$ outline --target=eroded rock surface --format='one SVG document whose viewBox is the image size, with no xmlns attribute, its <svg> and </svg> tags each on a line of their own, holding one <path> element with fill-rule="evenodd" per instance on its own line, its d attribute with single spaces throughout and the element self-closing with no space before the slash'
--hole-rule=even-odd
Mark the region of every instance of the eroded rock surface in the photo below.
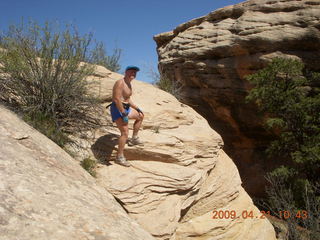
<svg viewBox="0 0 320 240">
<path fill-rule="evenodd" d="M 106 128 L 97 130 L 87 147 L 85 153 L 100 160 L 97 172 L 98 183 L 103 186 L 118 199 L 130 216 L 134 219 L 146 230 L 158 239 L 220 239 L 227 235 L 229 239 L 240 239 L 239 236 L 247 236 L 251 239 L 275 239 L 274 231 L 270 223 L 265 219 L 244 220 L 240 218 L 234 219 L 212 219 L 212 210 L 235 210 L 239 216 L 243 210 L 253 211 L 259 217 L 259 212 L 241 186 L 241 182 L 238 171 L 232 161 L 222 150 L 223 142 L 220 136 L 210 128 L 208 122 L 191 108 L 181 103 L 171 95 L 148 84 L 135 80 L 132 82 L 133 88 L 133 102 L 143 110 L 145 117 L 143 124 L 143 128 L 139 134 L 145 145 L 132 147 L 126 146 L 125 155 L 132 165 L 128 168 L 114 163 L 114 158 L 117 148 L 118 129 L 110 122 L 111 118 L 108 109 L 105 113 L 105 124 Z M 106 106 L 110 101 L 112 87 L 116 78 L 100 76 L 100 85 L 94 89 L 103 89 L 102 94 L 96 93 Z M 129 125 L 130 131 L 129 136 L 132 132 L 132 121 Z"/>
<path fill-rule="evenodd" d="M 0 105 L 0 214 L 0 240 L 39 240 L 48 239 L 52 240 L 71 239 L 77 240 L 84 239 L 93 239 L 97 240 L 108 239 L 112 240 L 155 239 L 144 230 L 133 220 L 129 217 L 113 196 L 102 187 L 97 185 L 94 179 L 73 159 L 64 151 L 50 140 L 29 126 L 11 112 Z"/>
<path fill-rule="evenodd" d="M 320 0 L 289 0 L 285 1 L 275 0 L 251 0 L 239 4 L 222 8 L 212 12 L 206 16 L 182 24 L 172 31 L 155 36 L 159 58 L 159 70 L 166 76 L 182 86 L 180 95 L 185 103 L 189 104 L 208 120 L 211 126 L 221 134 L 226 144 L 224 149 L 236 163 L 240 172 L 246 191 L 255 196 L 263 194 L 263 174 L 276 165 L 277 161 L 265 161 L 265 155 L 263 151 L 269 141 L 271 136 L 263 130 L 262 123 L 263 118 L 257 114 L 256 107 L 251 104 L 245 103 L 245 97 L 251 86 L 244 78 L 247 74 L 252 73 L 264 67 L 273 57 L 289 57 L 299 59 L 313 70 L 319 70 L 320 46 Z"/>
<path fill-rule="evenodd" d="M 133 100 L 145 112 L 145 120 L 139 137 L 146 143 L 142 146 L 126 147 L 125 155 L 132 165 L 128 168 L 118 165 L 113 162 L 117 146 L 118 130 L 110 121 L 109 111 L 105 110 L 103 127 L 88 134 L 89 139 L 73 137 L 83 148 L 77 154 L 76 159 L 80 160 L 86 157 L 95 158 L 100 161 L 97 170 L 97 179 L 93 178 L 79 166 L 79 162 L 73 159 L 55 144 L 20 120 L 15 114 L 1 106 L 0 129 L 1 146 L 0 151 L 0 239 L 17 239 L 21 240 L 34 239 L 143 239 L 177 240 L 182 239 L 229 239 L 270 240 L 275 239 L 275 234 L 272 226 L 267 219 L 260 219 L 261 215 L 241 186 L 241 181 L 237 168 L 229 157 L 222 150 L 223 142 L 220 136 L 210 128 L 208 122 L 189 107 L 181 103 L 171 95 L 152 86 L 135 80 L 133 84 L 134 93 Z M 98 72 L 89 79 L 95 82 L 92 89 L 105 105 L 109 103 L 113 84 L 120 76 L 100 67 Z M 236 211 L 238 218 L 230 218 L 212 219 L 214 210 L 220 211 Z M 252 212 L 254 219 L 244 219 L 241 215 L 243 211 Z"/>
</svg>

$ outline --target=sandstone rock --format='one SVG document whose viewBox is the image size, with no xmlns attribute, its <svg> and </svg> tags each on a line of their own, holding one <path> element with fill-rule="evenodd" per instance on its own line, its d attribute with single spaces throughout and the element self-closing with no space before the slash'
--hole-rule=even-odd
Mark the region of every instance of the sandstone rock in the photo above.
<svg viewBox="0 0 320 240">
<path fill-rule="evenodd" d="M 276 56 L 298 58 L 312 69 L 319 70 L 318 60 L 320 56 L 320 2 L 316 0 L 293 0 L 287 1 L 251 0 L 239 4 L 219 9 L 205 16 L 180 25 L 174 31 L 155 36 L 159 58 L 159 68 L 162 73 L 182 86 L 180 93 L 184 103 L 191 105 L 208 120 L 211 126 L 221 134 L 226 144 L 224 149 L 236 163 L 241 174 L 245 189 L 251 194 L 258 196 L 263 194 L 263 174 L 277 165 L 277 161 L 265 161 L 264 149 L 272 136 L 262 129 L 263 116 L 258 115 L 256 107 L 252 104 L 245 103 L 245 97 L 251 87 L 244 77 L 265 66 Z"/>
<path fill-rule="evenodd" d="M 119 74 L 111 71 L 102 66 L 96 65 L 94 75 L 90 76 L 87 80 L 91 83 L 89 86 L 89 92 L 94 93 L 95 96 L 99 98 L 102 102 L 106 102 L 111 101 L 112 97 L 112 92 L 106 92 L 105 89 L 112 89 L 112 87 L 115 81 L 123 77 Z"/>
<path fill-rule="evenodd" d="M 243 190 L 237 170 L 231 159 L 222 151 L 219 154 L 219 160 L 214 168 L 200 189 L 199 194 L 202 198 L 192 206 L 183 218 L 171 240 L 194 239 L 265 239 L 275 239 L 272 226 L 261 219 L 264 218 L 260 211 L 253 205 L 251 200 L 247 193 Z M 228 213 L 230 213 L 234 211 L 237 217 L 233 219 L 228 219 Z M 213 214 L 213 211 L 222 211 L 222 215 Z M 247 213 L 252 213 L 253 218 L 247 217 Z M 223 230 L 228 228 L 228 232 Z M 252 230 L 259 229 L 259 231 Z"/>
<path fill-rule="evenodd" d="M 143 124 L 143 128 L 139 134 L 144 142 L 143 146 L 125 147 L 125 156 L 133 166 L 129 168 L 118 165 L 113 162 L 117 147 L 117 140 L 119 133 L 114 124 L 110 123 L 110 117 L 109 110 L 106 110 L 105 129 L 98 129 L 89 143 L 83 145 L 88 156 L 100 160 L 97 170 L 97 182 L 115 196 L 131 217 L 137 221 L 142 227 L 158 239 L 181 239 L 187 235 L 189 239 L 193 238 L 186 229 L 187 224 L 198 219 L 198 224 L 191 227 L 200 233 L 194 235 L 193 239 L 205 238 L 206 235 L 214 236 L 217 240 L 225 235 L 233 237 L 248 235 L 250 239 L 275 239 L 275 234 L 271 225 L 266 219 L 258 219 L 254 221 L 234 221 L 230 219 L 224 221 L 223 231 L 217 230 L 215 221 L 210 218 L 212 210 L 221 208 L 234 209 L 239 211 L 243 208 L 257 210 L 242 188 L 238 171 L 233 163 L 222 150 L 223 142 L 220 136 L 210 128 L 206 120 L 189 107 L 181 103 L 173 96 L 149 84 L 134 80 L 132 83 L 133 91 L 132 101 L 143 110 L 145 117 Z M 102 78 L 101 83 L 102 87 L 97 87 L 106 95 L 111 94 L 113 84 L 116 79 Z M 201 232 L 201 223 L 210 226 Z M 110 100 L 104 99 L 103 104 L 108 104 Z M 257 238 L 258 233 L 263 233 L 263 236 Z M 129 126 L 132 131 L 132 123 L 130 122 Z"/>
<path fill-rule="evenodd" d="M 0 105 L 0 138 L 1 142 L 0 151 L 0 240 L 7 240 L 39 240 L 48 239 L 52 240 L 71 239 L 129 239 L 155 239 L 144 230 L 127 215 L 110 193 L 96 184 L 95 180 L 75 161 L 63 150 L 43 135 L 30 127 L 10 111 Z"/>
<path fill-rule="evenodd" d="M 159 239 L 167 240 L 182 239 L 222 239 L 226 237 L 232 239 L 245 236 L 248 240 L 267 239 L 275 239 L 275 233 L 267 219 L 220 219 L 216 221 L 212 219 L 212 210 L 228 209 L 240 212 L 245 210 L 259 213 L 251 200 L 242 188 L 239 173 L 230 158 L 222 150 L 223 142 L 220 136 L 210 128 L 208 122 L 189 107 L 181 103 L 169 94 L 145 83 L 134 81 L 133 86 L 134 92 L 133 101 L 145 112 L 145 119 L 140 136 L 145 142 L 144 146 L 126 147 L 125 154 L 128 160 L 132 163 L 132 167 L 128 168 L 113 163 L 113 157 L 117 148 L 118 131 L 110 121 L 109 111 L 105 109 L 104 124 L 102 128 L 88 134 L 89 138 L 85 139 L 75 135 L 74 139 L 82 146 L 82 151 L 77 153 L 77 161 L 86 157 L 95 158 L 99 161 L 96 181 L 80 167 L 78 162 L 73 159 L 55 144 L 20 120 L 12 113 L 1 106 L 0 133 L 2 145 L 0 149 L 0 224 L 1 239 L 109 239 L 153 239 L 151 235 Z M 101 68 L 99 72 L 88 79 L 92 84 L 92 91 L 100 98 L 103 105 L 109 104 L 113 83 L 118 75 Z M 119 202 L 125 210 L 120 209 Z"/>
</svg>

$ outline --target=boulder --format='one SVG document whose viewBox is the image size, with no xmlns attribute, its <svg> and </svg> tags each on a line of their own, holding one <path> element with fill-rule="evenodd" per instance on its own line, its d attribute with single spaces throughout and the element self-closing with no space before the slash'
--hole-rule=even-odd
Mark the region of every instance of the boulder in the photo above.
<svg viewBox="0 0 320 240">
<path fill-rule="evenodd" d="M 131 219 L 110 193 L 104 188 L 98 185 L 94 179 L 71 157 L 62 149 L 46 137 L 25 123 L 15 114 L 0 105 L 0 138 L 1 142 L 0 153 L 0 240 L 18 240 L 39 240 L 48 239 L 52 240 L 71 239 L 77 240 L 82 239 L 111 239 L 115 240 L 148 239 L 154 239 L 151 235 L 140 227 L 135 221 Z"/>
<path fill-rule="evenodd" d="M 213 11 L 207 15 L 177 26 L 173 31 L 159 34 L 154 37 L 156 42 L 159 59 L 159 69 L 162 74 L 176 83 L 180 88 L 179 96 L 183 103 L 190 105 L 199 113 L 207 119 L 211 127 L 221 134 L 225 144 L 224 149 L 236 163 L 244 183 L 244 187 L 251 196 L 264 196 L 264 174 L 278 165 L 277 159 L 266 161 L 264 150 L 273 136 L 263 128 L 264 116 L 258 114 L 256 106 L 251 103 L 246 103 L 245 97 L 252 86 L 246 81 L 245 76 L 265 67 L 274 57 L 288 57 L 302 60 L 310 68 L 314 70 L 320 70 L 318 62 L 320 55 L 320 2 L 316 0 L 292 0 L 288 1 L 250 0 L 245 2 Z"/>
<path fill-rule="evenodd" d="M 139 136 L 144 141 L 144 145 L 125 147 L 125 156 L 132 166 L 128 168 L 114 163 L 117 147 L 119 132 L 115 125 L 111 120 L 109 109 L 105 111 L 104 128 L 98 129 L 87 143 L 78 138 L 79 143 L 83 143 L 84 157 L 97 158 L 99 162 L 97 169 L 97 182 L 108 190 L 122 205 L 131 217 L 156 238 L 165 240 L 182 239 L 187 236 L 191 239 L 219 239 L 225 234 L 235 240 L 239 233 L 240 236 L 248 235 L 250 239 L 275 239 L 275 234 L 271 224 L 265 219 L 244 220 L 240 218 L 234 219 L 219 219 L 226 223 L 223 227 L 224 231 L 219 230 L 220 221 L 212 219 L 212 211 L 216 209 L 236 210 L 239 217 L 244 210 L 253 211 L 259 216 L 259 212 L 243 189 L 238 171 L 231 159 L 222 151 L 223 143 L 222 138 L 215 131 L 211 129 L 207 121 L 187 105 L 181 103 L 173 96 L 149 84 L 135 80 L 132 82 L 133 92 L 132 101 L 143 110 L 145 116 Z M 116 79 L 105 77 L 94 83 L 101 84 L 94 89 L 103 89 L 103 96 L 111 95 L 113 85 Z M 110 103 L 110 98 L 100 97 L 104 106 Z M 191 226 L 197 233 L 196 235 L 185 230 Z M 132 122 L 129 122 L 129 136 L 132 132 Z M 205 229 L 201 227 L 202 224 L 207 225 Z M 102 96 L 97 91 L 96 95 Z M 199 224 L 194 224 L 196 219 Z"/>
<path fill-rule="evenodd" d="M 103 127 L 88 133 L 86 137 L 77 135 L 71 136 L 78 143 L 77 148 L 67 147 L 68 151 L 72 150 L 76 154 L 73 159 L 61 148 L 22 121 L 18 116 L 1 106 L 0 137 L 2 144 L 0 148 L 0 225 L 1 239 L 92 239 L 158 239 L 164 240 L 187 239 L 240 239 L 244 236 L 250 240 L 269 240 L 276 239 L 274 230 L 268 219 L 262 218 L 260 213 L 242 187 L 238 169 L 222 149 L 223 145 L 222 137 L 209 127 L 208 122 L 191 108 L 181 103 L 173 96 L 149 84 L 134 80 L 132 84 L 134 91 L 132 99 L 145 113 L 145 119 L 139 135 L 144 142 L 142 146 L 125 147 L 125 155 L 132 165 L 128 168 L 115 164 L 113 160 L 117 149 L 118 128 L 111 121 L 109 109 L 105 109 L 102 118 Z M 120 76 L 100 67 L 99 72 L 88 78 L 92 83 L 91 91 L 100 98 L 102 106 L 109 104 L 113 84 Z M 80 167 L 79 161 L 87 157 L 98 159 L 97 178 L 93 178 Z M 214 211 L 236 211 L 235 219 L 224 216 L 213 219 Z M 249 219 L 243 216 L 242 212 L 252 212 L 253 216 Z M 129 126 L 132 131 L 132 121 Z"/>
</svg>

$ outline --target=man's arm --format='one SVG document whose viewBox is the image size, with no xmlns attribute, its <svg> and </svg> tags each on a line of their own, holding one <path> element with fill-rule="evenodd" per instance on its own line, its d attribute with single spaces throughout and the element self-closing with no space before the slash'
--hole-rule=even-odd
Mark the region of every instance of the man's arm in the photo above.
<svg viewBox="0 0 320 240">
<path fill-rule="evenodd" d="M 130 106 L 138 111 L 139 114 L 143 114 L 143 113 L 139 108 L 138 106 L 133 103 L 131 99 L 129 99 Z"/>
<path fill-rule="evenodd" d="M 129 103 L 131 107 L 137 110 L 138 108 L 138 106 L 133 103 L 131 99 L 129 99 Z"/>
</svg>

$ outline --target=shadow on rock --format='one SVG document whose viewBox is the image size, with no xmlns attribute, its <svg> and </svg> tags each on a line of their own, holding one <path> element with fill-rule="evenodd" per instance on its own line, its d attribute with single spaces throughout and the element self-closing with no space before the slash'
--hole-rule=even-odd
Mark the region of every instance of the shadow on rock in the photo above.
<svg viewBox="0 0 320 240">
<path fill-rule="evenodd" d="M 112 156 L 112 152 L 115 150 L 115 146 L 118 144 L 118 140 L 119 136 L 115 134 L 111 134 L 111 133 L 98 138 L 97 140 L 91 147 L 91 149 L 95 157 L 99 162 L 103 164 L 110 165 L 110 161 Z"/>
</svg>

